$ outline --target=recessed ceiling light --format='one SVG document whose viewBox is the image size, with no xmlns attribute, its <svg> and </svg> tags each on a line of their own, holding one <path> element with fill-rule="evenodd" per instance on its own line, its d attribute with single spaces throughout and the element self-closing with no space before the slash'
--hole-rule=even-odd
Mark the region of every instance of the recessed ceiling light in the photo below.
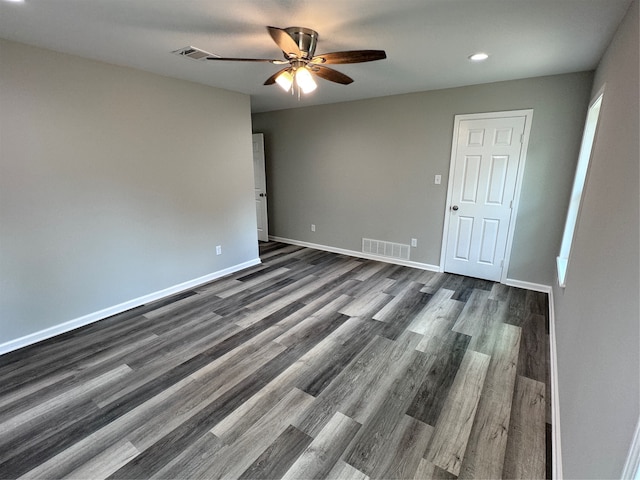
<svg viewBox="0 0 640 480">
<path fill-rule="evenodd" d="M 469 56 L 468 59 L 471 61 L 478 62 L 486 60 L 489 56 L 489 55 L 483 52 L 479 52 Z"/>
</svg>

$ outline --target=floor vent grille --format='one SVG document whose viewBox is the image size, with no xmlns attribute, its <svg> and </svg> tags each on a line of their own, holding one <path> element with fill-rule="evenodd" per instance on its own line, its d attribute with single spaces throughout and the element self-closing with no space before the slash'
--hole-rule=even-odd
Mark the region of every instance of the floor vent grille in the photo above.
<svg viewBox="0 0 640 480">
<path fill-rule="evenodd" d="M 362 252 L 385 257 L 408 260 L 410 259 L 410 246 L 406 244 L 402 244 L 378 240 L 363 238 L 362 241 Z"/>
</svg>

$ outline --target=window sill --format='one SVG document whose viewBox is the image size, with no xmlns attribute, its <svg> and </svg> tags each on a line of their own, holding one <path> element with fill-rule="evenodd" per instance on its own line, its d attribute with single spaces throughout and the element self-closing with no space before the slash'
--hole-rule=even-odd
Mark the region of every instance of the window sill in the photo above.
<svg viewBox="0 0 640 480">
<path fill-rule="evenodd" d="M 566 284 L 566 274 L 568 263 L 568 258 L 557 257 L 556 261 L 557 267 L 557 271 L 558 283 L 561 288 L 565 288 Z"/>
</svg>

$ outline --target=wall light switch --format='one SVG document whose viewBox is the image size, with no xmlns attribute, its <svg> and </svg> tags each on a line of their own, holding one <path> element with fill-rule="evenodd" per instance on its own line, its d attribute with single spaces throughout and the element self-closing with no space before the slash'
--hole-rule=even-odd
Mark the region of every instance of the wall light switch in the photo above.
<svg viewBox="0 0 640 480">
<path fill-rule="evenodd" d="M 216 247 L 216 255 L 221 255 L 222 253 L 222 249 L 220 245 L 219 245 L 217 246 Z"/>
<path fill-rule="evenodd" d="M 416 238 L 412 238 L 411 241 L 411 247 L 417 247 L 417 240 Z"/>
<path fill-rule="evenodd" d="M 316 226 L 315 224 L 311 224 L 311 231 L 314 232 L 316 231 Z"/>
<path fill-rule="evenodd" d="M 441 184 L 442 177 L 440 176 L 442 175 L 435 175 L 434 182 L 437 185 Z"/>
</svg>

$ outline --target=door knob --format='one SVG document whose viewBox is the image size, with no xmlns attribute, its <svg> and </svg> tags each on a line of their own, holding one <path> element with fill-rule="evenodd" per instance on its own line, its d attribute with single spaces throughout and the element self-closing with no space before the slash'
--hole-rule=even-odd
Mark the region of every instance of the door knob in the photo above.
<svg viewBox="0 0 640 480">
<path fill-rule="evenodd" d="M 454 211 L 456 211 L 460 208 L 456 205 L 454 205 L 450 208 Z"/>
</svg>

